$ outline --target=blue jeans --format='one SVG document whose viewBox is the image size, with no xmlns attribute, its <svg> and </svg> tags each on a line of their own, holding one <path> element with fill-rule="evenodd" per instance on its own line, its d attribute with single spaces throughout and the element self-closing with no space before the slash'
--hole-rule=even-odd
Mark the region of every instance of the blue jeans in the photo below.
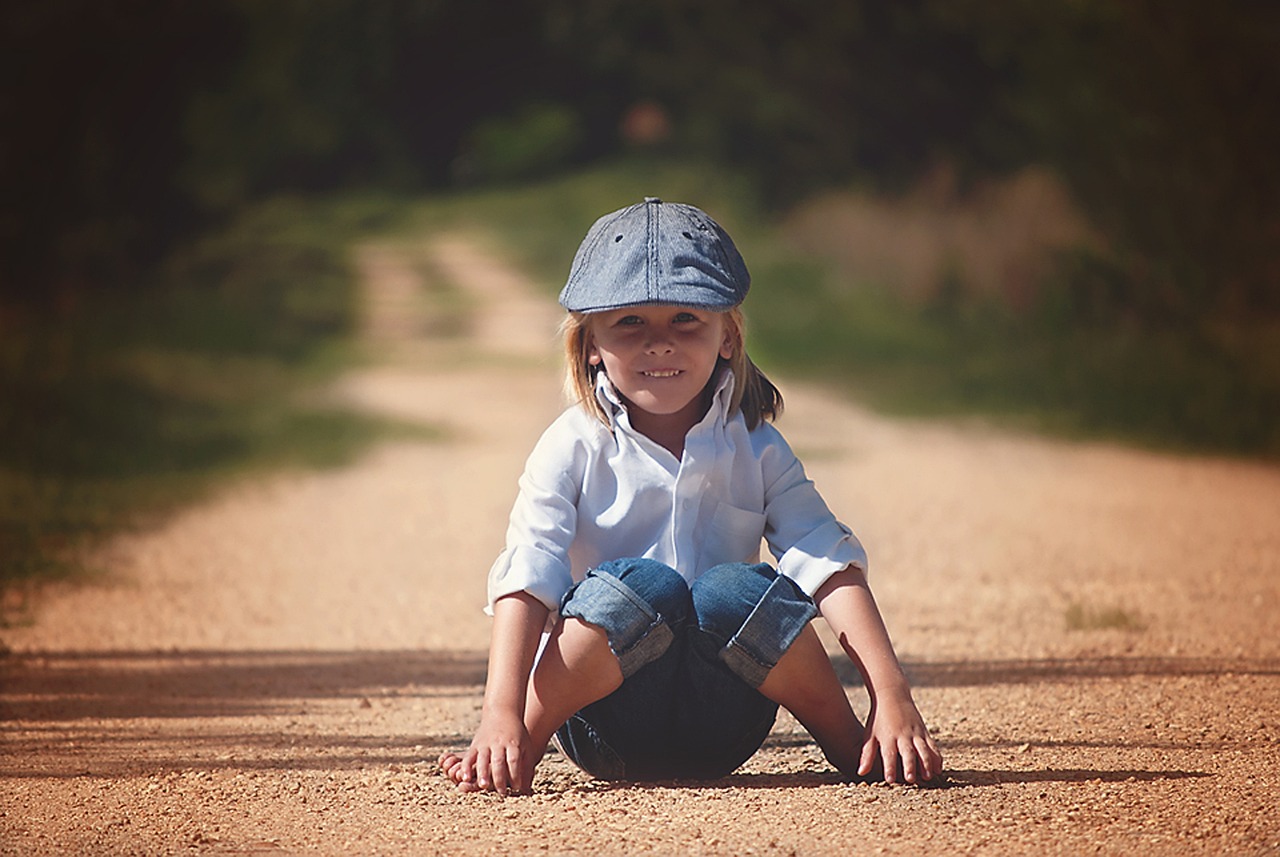
<svg viewBox="0 0 1280 857">
<path fill-rule="evenodd" d="M 604 629 L 625 678 L 618 690 L 574 714 L 556 733 L 563 751 L 584 771 L 603 780 L 647 780 L 681 778 L 713 778 L 729 774 L 754 754 L 769 734 L 778 706 L 756 690 L 817 611 L 811 599 L 789 579 L 765 564 L 726 563 L 706 571 L 690 588 L 679 574 L 662 563 L 646 559 L 622 559 L 600 565 L 566 593 L 560 611 L 563 617 L 575 617 Z"/>
</svg>

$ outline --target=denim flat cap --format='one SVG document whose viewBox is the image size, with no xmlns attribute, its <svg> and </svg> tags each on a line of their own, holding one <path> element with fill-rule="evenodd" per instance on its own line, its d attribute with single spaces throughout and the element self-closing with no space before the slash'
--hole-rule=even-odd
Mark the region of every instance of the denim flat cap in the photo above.
<svg viewBox="0 0 1280 857">
<path fill-rule="evenodd" d="M 589 313 L 647 304 L 678 304 L 722 312 L 742 303 L 750 286 L 750 276 L 745 264 L 729 235 L 707 214 L 693 206 L 647 198 L 642 202 L 601 217 L 589 230 L 575 256 L 566 284 L 559 295 L 560 304 L 569 310 Z"/>
</svg>

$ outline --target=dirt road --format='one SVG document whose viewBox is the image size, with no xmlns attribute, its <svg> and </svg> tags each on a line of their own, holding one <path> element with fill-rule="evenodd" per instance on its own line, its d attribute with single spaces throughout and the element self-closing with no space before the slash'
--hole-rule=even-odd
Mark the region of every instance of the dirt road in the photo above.
<svg viewBox="0 0 1280 857">
<path fill-rule="evenodd" d="M 457 794 L 433 768 L 442 748 L 464 746 L 478 718 L 488 626 L 481 610 L 485 572 L 499 547 L 523 456 L 560 407 L 555 307 L 468 235 L 363 247 L 358 259 L 368 288 L 367 337 L 379 360 L 338 384 L 333 394 L 359 406 L 440 426 L 442 442 L 382 445 L 353 468 L 237 486 L 150 533 L 119 538 L 95 558 L 108 573 L 102 584 L 52 593 L 27 625 L 4 629 L 0 674 L 0 854 L 832 854 L 837 853 L 1280 854 L 1280 469 L 1270 465 L 1169 457 L 1098 445 L 1071 445 L 967 426 L 904 423 L 884 419 L 782 378 L 789 409 L 780 423 L 830 502 L 868 544 L 875 593 L 948 763 L 945 784 L 925 789 L 844 785 L 793 721 L 783 716 L 764 749 L 735 775 L 709 784 L 608 785 L 589 781 L 553 751 L 539 770 L 536 795 L 511 799 Z M 863 710 L 866 698 L 848 669 L 849 692 Z"/>
</svg>

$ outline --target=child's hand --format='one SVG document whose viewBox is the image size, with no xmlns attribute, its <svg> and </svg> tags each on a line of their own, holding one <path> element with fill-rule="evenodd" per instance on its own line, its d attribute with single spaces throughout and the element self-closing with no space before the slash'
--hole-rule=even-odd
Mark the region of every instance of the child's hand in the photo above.
<svg viewBox="0 0 1280 857">
<path fill-rule="evenodd" d="M 502 796 L 512 793 L 525 793 L 531 790 L 533 770 L 539 758 L 532 747 L 528 733 L 519 717 L 513 716 L 492 715 L 484 717 L 469 749 L 461 756 L 448 752 L 441 755 L 439 762 L 441 768 L 463 792 L 492 791 Z"/>
<path fill-rule="evenodd" d="M 883 766 L 884 778 L 887 783 L 898 782 L 899 771 L 905 783 L 914 784 L 930 780 L 942 770 L 942 758 L 912 700 L 909 696 L 875 700 L 872 707 L 865 729 L 858 774 L 865 777 L 872 773 L 878 762 Z"/>
</svg>

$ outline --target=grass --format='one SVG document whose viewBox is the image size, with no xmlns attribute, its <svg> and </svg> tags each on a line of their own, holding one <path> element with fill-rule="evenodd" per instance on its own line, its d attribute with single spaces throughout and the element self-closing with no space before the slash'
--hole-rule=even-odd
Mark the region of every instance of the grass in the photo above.
<svg viewBox="0 0 1280 857">
<path fill-rule="evenodd" d="M 108 533 L 153 522 L 228 480 L 270 469 L 330 467 L 348 462 L 372 442 L 393 433 L 426 436 L 423 428 L 396 424 L 321 403 L 312 391 L 357 359 L 350 342 L 356 319 L 355 285 L 345 252 L 354 236 L 394 227 L 385 214 L 400 207 L 355 198 L 323 203 L 279 199 L 254 208 L 226 228 L 184 247 L 143 287 L 81 296 L 56 312 L 28 310 L 6 316 L 0 348 L 0 588 L 84 573 L 79 548 Z"/>
<path fill-rule="evenodd" d="M 415 206 L 412 218 L 417 228 L 456 228 L 493 234 L 501 248 L 554 294 L 565 279 L 575 250 L 590 224 L 603 214 L 651 195 L 674 201 L 691 202 L 714 212 L 733 234 L 760 228 L 760 209 L 750 182 L 707 166 L 640 159 L 631 159 L 572 173 L 553 180 L 508 187 L 475 190 L 434 197 Z"/>
<path fill-rule="evenodd" d="M 799 212 L 773 217 L 762 208 L 749 182 L 706 165 L 628 160 L 519 188 L 466 194 L 433 201 L 418 212 L 425 221 L 485 228 L 552 292 L 560 287 L 581 236 L 597 216 L 650 194 L 697 204 L 712 213 L 735 237 L 753 273 L 753 289 L 746 305 L 753 358 L 765 368 L 816 379 L 889 413 L 931 417 L 979 416 L 998 423 L 1078 439 L 1113 439 L 1154 449 L 1280 457 L 1280 320 L 1261 318 L 1221 323 L 1169 324 L 1135 317 L 1114 299 L 1116 273 L 1096 264 L 1081 264 L 1090 254 L 1061 243 L 1083 235 L 1062 198 L 1046 189 L 1043 179 L 1022 179 L 978 195 L 971 207 L 953 199 L 858 202 L 854 228 L 796 238 Z M 878 204 L 897 230 L 913 234 L 913 241 L 894 244 L 870 225 Z M 898 282 L 892 271 L 919 256 L 938 263 L 932 286 L 916 264 L 910 282 Z M 849 258 L 878 251 L 876 265 L 860 270 Z M 1011 271 L 1007 281 L 973 283 L 999 269 Z M 1035 224 L 1037 205 L 1049 212 Z"/>
<path fill-rule="evenodd" d="M 1145 630 L 1146 624 L 1130 612 L 1120 607 L 1095 608 L 1073 601 L 1067 607 L 1064 614 L 1067 630 L 1077 631 L 1114 630 L 1135 632 Z"/>
<path fill-rule="evenodd" d="M 1214 343 L 1194 331 L 1152 329 L 1131 323 L 1067 328 L 1012 316 L 998 307 L 942 318 L 872 290 L 833 291 L 816 272 L 800 293 L 756 311 L 754 330 L 763 358 L 790 371 L 822 378 L 889 412 L 920 416 L 982 415 L 997 422 L 1073 438 L 1109 438 L 1153 448 L 1275 457 L 1280 451 L 1280 376 L 1249 357 L 1254 342 L 1268 336 L 1280 347 L 1274 332 L 1239 333 L 1236 343 Z M 821 304 L 822 312 L 804 311 L 803 306 Z"/>
<path fill-rule="evenodd" d="M 735 237 L 754 274 L 747 307 L 752 355 L 767 370 L 807 376 L 891 413 L 934 416 L 974 415 L 1074 437 L 1115 438 L 1156 447 L 1274 457 L 1280 454 L 1280 320 L 1161 327 L 1118 312 L 1085 266 L 1059 265 L 1011 290 L 973 288 L 971 270 L 999 270 L 1000 258 L 981 257 L 981 249 L 1028 216 L 1027 191 L 989 194 L 971 218 L 952 204 L 944 218 L 925 205 L 886 202 L 891 231 L 917 236 L 897 246 L 876 229 L 875 201 L 859 200 L 851 223 L 863 225 L 798 242 L 795 211 L 785 218 L 764 210 L 749 181 L 711 166 L 635 159 L 596 167 L 539 183 L 408 200 L 368 194 L 319 199 L 276 199 L 259 204 L 225 228 L 187 245 L 142 287 L 85 295 L 56 313 L 0 311 L 0 586 L 78 572 L 76 548 L 103 534 L 152 521 L 225 481 L 269 469 L 341 465 L 388 432 L 418 431 L 316 403 L 310 392 L 358 359 L 351 347 L 357 296 L 346 252 L 355 239 L 458 229 L 484 233 L 554 295 L 582 236 L 597 216 L 649 195 L 695 203 L 711 212 Z M 874 247 L 945 262 L 932 284 L 916 267 L 909 287 L 894 284 L 893 260 L 881 254 L 875 276 L 849 263 Z M 1005 241 L 1006 260 L 1026 249 Z M 1026 234 L 1062 234 L 1050 225 Z"/>
</svg>

